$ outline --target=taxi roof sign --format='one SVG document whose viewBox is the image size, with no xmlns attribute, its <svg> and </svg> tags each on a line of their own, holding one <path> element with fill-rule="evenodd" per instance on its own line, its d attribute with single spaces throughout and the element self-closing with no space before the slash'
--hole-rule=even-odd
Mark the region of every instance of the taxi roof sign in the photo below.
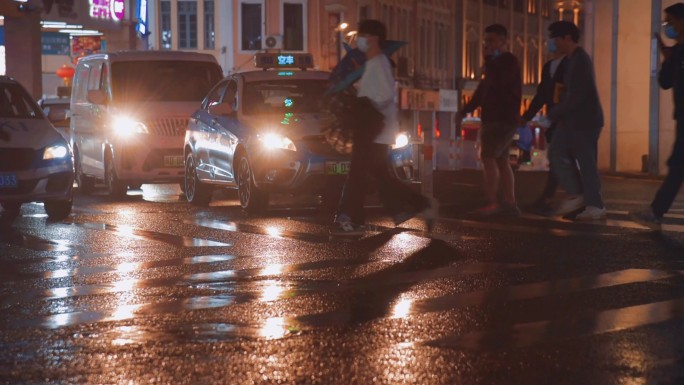
<svg viewBox="0 0 684 385">
<path fill-rule="evenodd" d="M 313 68 L 313 55 L 306 53 L 257 53 L 254 58 L 254 63 L 257 68 L 261 68 L 265 70 L 271 68 L 298 68 L 304 70 L 308 68 Z"/>
</svg>

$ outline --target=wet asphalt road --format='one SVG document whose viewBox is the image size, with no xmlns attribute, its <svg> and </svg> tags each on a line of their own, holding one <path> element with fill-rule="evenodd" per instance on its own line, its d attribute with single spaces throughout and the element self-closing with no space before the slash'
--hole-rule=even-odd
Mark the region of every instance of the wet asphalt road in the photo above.
<svg viewBox="0 0 684 385">
<path fill-rule="evenodd" d="M 395 229 L 379 209 L 370 208 L 372 231 L 359 240 L 330 239 L 325 216 L 308 197 L 278 197 L 276 205 L 295 204 L 296 209 L 275 208 L 259 218 L 245 215 L 230 196 L 218 194 L 210 208 L 195 208 L 179 198 L 177 185 L 145 186 L 121 201 L 111 201 L 103 195 L 76 198 L 73 214 L 64 222 L 48 223 L 39 204 L 26 205 L 13 227 L 0 235 L 0 384 L 618 384 L 684 384 L 684 194 L 680 196 L 662 232 L 654 232 L 630 220 L 626 212 L 646 206 L 659 182 L 636 179 L 604 178 L 604 192 L 609 212 L 607 221 L 583 224 L 525 214 L 522 218 L 476 218 L 465 214 L 473 200 L 445 206 L 433 235 L 427 234 L 420 220 L 412 220 Z"/>
</svg>

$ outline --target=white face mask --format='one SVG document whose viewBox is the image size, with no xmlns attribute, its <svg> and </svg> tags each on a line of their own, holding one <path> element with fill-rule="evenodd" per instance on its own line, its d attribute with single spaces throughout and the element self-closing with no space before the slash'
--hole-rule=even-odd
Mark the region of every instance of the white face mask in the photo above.
<svg viewBox="0 0 684 385">
<path fill-rule="evenodd" d="M 359 38 L 358 36 L 357 45 L 358 49 L 363 52 L 367 52 L 369 48 L 368 43 L 367 37 L 361 36 Z"/>
</svg>

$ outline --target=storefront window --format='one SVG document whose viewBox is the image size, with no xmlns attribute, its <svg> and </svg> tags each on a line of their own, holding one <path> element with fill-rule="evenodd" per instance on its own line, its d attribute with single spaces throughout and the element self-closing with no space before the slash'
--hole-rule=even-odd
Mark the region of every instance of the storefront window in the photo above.
<svg viewBox="0 0 684 385">
<path fill-rule="evenodd" d="M 179 41 L 179 48 L 184 49 L 190 49 L 197 48 L 197 3 L 195 0 L 187 1 L 178 1 L 178 19 Z"/>
<path fill-rule="evenodd" d="M 262 47 L 262 31 L 263 27 L 262 22 L 262 2 L 241 2 L 241 49 L 247 51 L 260 50 Z"/>
<path fill-rule="evenodd" d="M 160 5 L 161 39 L 161 49 L 171 49 L 172 47 L 171 15 L 171 5 L 170 1 L 166 0 L 162 0 Z"/>
<path fill-rule="evenodd" d="M 214 22 L 215 18 L 214 9 L 214 0 L 204 0 L 204 41 L 205 49 L 215 49 L 215 35 Z"/>
<path fill-rule="evenodd" d="M 304 11 L 304 5 L 301 3 L 289 3 L 285 2 L 283 6 L 284 34 L 283 39 L 284 49 L 292 51 L 304 51 L 304 22 L 305 18 Z"/>
</svg>

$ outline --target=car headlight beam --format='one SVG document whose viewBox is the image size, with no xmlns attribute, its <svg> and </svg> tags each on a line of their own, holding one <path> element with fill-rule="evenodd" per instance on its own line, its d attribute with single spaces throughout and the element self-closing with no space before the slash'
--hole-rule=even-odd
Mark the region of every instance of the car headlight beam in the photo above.
<svg viewBox="0 0 684 385">
<path fill-rule="evenodd" d="M 260 138 L 264 146 L 265 147 L 270 150 L 273 149 L 283 149 L 292 151 L 296 151 L 296 147 L 292 141 L 288 137 L 276 134 L 271 133 L 265 135 Z"/>
<path fill-rule="evenodd" d="M 136 134 L 148 134 L 149 132 L 145 124 L 141 122 L 128 117 L 117 117 L 113 122 L 113 126 L 114 132 L 118 135 L 122 137 L 129 137 Z"/>
<path fill-rule="evenodd" d="M 66 157 L 69 153 L 69 150 L 66 145 L 60 144 L 46 147 L 43 154 L 43 160 L 61 159 Z"/>
</svg>

